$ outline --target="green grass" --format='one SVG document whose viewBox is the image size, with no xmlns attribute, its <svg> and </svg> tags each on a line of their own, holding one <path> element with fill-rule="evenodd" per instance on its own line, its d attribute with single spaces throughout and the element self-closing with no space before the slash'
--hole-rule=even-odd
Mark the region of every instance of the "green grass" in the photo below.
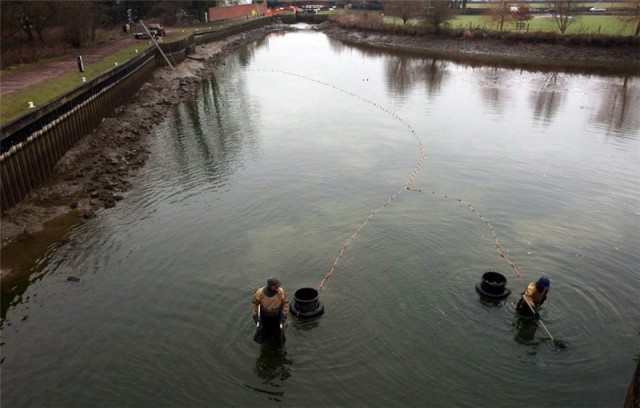
<svg viewBox="0 0 640 408">
<path fill-rule="evenodd" d="M 0 103 L 0 124 L 4 124 L 29 110 L 29 101 L 33 102 L 36 107 L 44 104 L 56 98 L 82 84 L 82 78 L 85 77 L 87 82 L 95 78 L 114 67 L 116 62 L 121 64 L 129 60 L 137 55 L 136 49 L 141 52 L 150 46 L 146 41 L 133 44 L 117 52 L 98 62 L 89 64 L 85 64 L 85 72 L 74 71 L 52 79 L 36 84 L 15 92 L 2 96 Z M 15 73 L 12 75 L 19 75 L 19 73 Z"/>
<path fill-rule="evenodd" d="M 576 21 L 568 27 L 566 34 L 599 34 L 617 36 L 633 36 L 635 32 L 636 22 L 622 19 L 617 16 L 607 15 L 598 15 L 584 14 L 576 17 Z M 450 28 L 468 28 L 492 30 L 498 30 L 497 22 L 493 21 L 486 15 L 460 15 L 450 22 Z M 550 15 L 534 14 L 535 18 L 525 23 L 528 27 L 528 32 L 535 32 L 537 31 L 559 33 L 555 20 Z M 403 25 L 402 19 L 390 16 L 384 16 L 384 24 L 390 24 Z M 505 21 L 502 31 L 516 31 L 515 25 L 515 21 Z M 412 19 L 407 22 L 407 25 L 421 24 L 418 19 Z M 599 7 L 606 7 L 610 3 L 599 3 Z"/>
<path fill-rule="evenodd" d="M 121 64 L 136 56 L 136 49 L 141 52 L 151 46 L 147 38 L 130 45 L 100 61 L 90 64 L 85 64 L 85 72 L 82 73 L 75 71 L 3 96 L 0 100 L 0 125 L 9 122 L 29 110 L 29 101 L 33 102 L 36 107 L 40 106 L 56 98 L 82 84 L 82 76 L 88 81 L 115 67 L 115 62 Z M 163 41 L 175 41 L 199 31 L 217 31 L 232 26 L 246 23 L 245 18 L 218 22 L 202 23 L 196 26 L 184 27 L 170 27 L 167 34 Z M 18 75 L 22 72 L 55 59 L 11 67 L 0 72 L 3 77 Z"/>
<path fill-rule="evenodd" d="M 609 11 L 624 7 L 628 5 L 623 2 L 581 2 L 576 4 L 580 7 L 589 8 L 593 7 L 604 8 Z M 496 4 L 489 2 L 467 2 L 467 8 L 478 9 L 486 9 L 494 6 Z M 531 8 L 535 8 L 543 10 L 549 8 L 553 7 L 553 2 L 527 2 Z"/>
<path fill-rule="evenodd" d="M 594 16 L 586 15 L 578 16 L 575 22 L 571 24 L 567 30 L 566 34 L 596 34 L 613 35 L 630 36 L 634 34 L 635 27 L 634 23 L 623 21 L 617 17 L 613 16 L 599 15 Z M 458 16 L 451 24 L 451 28 L 482 28 L 490 30 L 497 30 L 497 23 L 484 16 Z M 528 31 L 558 32 L 557 25 L 552 17 L 544 16 L 539 16 L 527 22 L 528 27 Z M 505 31 L 515 31 L 515 22 L 505 22 L 503 29 Z"/>
</svg>

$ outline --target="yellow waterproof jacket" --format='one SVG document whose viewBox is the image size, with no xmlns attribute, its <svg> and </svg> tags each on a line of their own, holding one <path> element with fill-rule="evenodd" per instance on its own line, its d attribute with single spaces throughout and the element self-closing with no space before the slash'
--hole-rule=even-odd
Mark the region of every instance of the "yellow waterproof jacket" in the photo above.
<svg viewBox="0 0 640 408">
<path fill-rule="evenodd" d="M 540 292 L 536 289 L 535 283 L 529 283 L 524 293 L 523 292 L 523 297 L 527 303 L 533 307 L 534 309 L 539 306 L 543 304 L 547 297 L 547 289 Z"/>
<path fill-rule="evenodd" d="M 272 315 L 281 313 L 285 317 L 287 316 L 289 309 L 289 301 L 287 295 L 283 288 L 278 288 L 278 292 L 272 297 L 268 297 L 264 292 L 265 287 L 257 289 L 252 298 L 252 313 L 254 316 L 258 314 L 258 306 L 261 306 L 261 312 L 264 314 L 268 314 Z"/>
</svg>

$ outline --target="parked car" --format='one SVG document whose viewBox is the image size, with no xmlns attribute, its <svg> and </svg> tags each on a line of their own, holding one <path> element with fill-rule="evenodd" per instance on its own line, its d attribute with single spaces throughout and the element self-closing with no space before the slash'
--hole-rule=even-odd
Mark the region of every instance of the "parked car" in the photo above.
<svg viewBox="0 0 640 408">
<path fill-rule="evenodd" d="M 595 7 L 591 7 L 589 10 L 589 12 L 605 12 L 606 10 L 607 9 Z"/>
<path fill-rule="evenodd" d="M 137 31 L 133 33 L 133 34 L 136 39 L 146 39 L 150 38 L 148 34 L 144 31 Z"/>
<path fill-rule="evenodd" d="M 131 26 L 132 31 L 133 35 L 136 39 L 149 39 L 156 36 L 156 34 L 153 30 L 152 32 L 148 26 L 146 30 L 142 23 L 138 22 L 134 22 Z"/>
<path fill-rule="evenodd" d="M 166 32 L 164 26 L 158 23 L 150 23 L 148 27 L 149 32 L 155 37 L 159 37 L 158 36 L 162 37 L 166 35 Z"/>
</svg>

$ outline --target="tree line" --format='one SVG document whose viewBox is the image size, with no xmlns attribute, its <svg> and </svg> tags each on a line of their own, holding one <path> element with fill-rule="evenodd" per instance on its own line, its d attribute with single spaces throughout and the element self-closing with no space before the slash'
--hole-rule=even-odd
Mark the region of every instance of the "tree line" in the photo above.
<svg viewBox="0 0 640 408">
<path fill-rule="evenodd" d="M 69 46 L 78 47 L 90 41 L 95 41 L 97 29 L 110 28 L 124 24 L 130 16 L 135 19 L 146 18 L 159 20 L 168 25 L 181 24 L 203 21 L 207 8 L 238 3 L 238 0 L 216 0 L 144 1 L 120 0 L 3 0 L 0 10 L 3 41 L 19 38 L 34 45 L 46 45 L 48 41 L 47 32 L 52 29 L 62 30 L 62 39 L 56 37 L 55 41 L 62 41 Z"/>
<path fill-rule="evenodd" d="M 490 19 L 497 22 L 498 30 L 502 31 L 505 21 L 513 21 L 523 23 L 533 18 L 533 7 L 542 5 L 546 7 L 546 11 L 556 24 L 559 32 L 563 34 L 567 31 L 568 27 L 578 21 L 576 17 L 589 9 L 576 0 L 550 0 L 543 3 L 536 3 L 520 0 L 493 0 L 487 3 L 483 13 Z M 419 19 L 426 22 L 437 32 L 446 27 L 449 21 L 455 18 L 461 9 L 466 9 L 468 0 L 377 0 L 386 15 L 400 18 L 405 25 L 410 19 Z M 617 16 L 622 21 L 629 22 L 635 24 L 635 36 L 640 35 L 640 0 L 626 0 L 619 3 L 626 12 Z M 363 6 L 370 5 L 370 0 L 356 0 Z"/>
</svg>

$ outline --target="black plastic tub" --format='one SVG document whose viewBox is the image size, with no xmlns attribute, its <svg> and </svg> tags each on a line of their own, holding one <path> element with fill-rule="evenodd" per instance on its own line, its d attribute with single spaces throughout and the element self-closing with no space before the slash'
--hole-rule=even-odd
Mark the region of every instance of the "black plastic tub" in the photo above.
<svg viewBox="0 0 640 408">
<path fill-rule="evenodd" d="M 483 275 L 481 280 L 476 285 L 476 291 L 481 295 L 493 299 L 503 299 L 509 296 L 511 292 L 506 286 L 507 280 L 505 276 L 497 272 L 491 271 L 486 271 Z"/>
<path fill-rule="evenodd" d="M 321 315 L 324 311 L 324 304 L 319 298 L 319 294 L 317 290 L 313 288 L 301 288 L 296 291 L 294 295 L 294 301 L 291 303 L 290 308 L 291 313 L 295 316 L 305 318 L 313 317 Z"/>
</svg>

